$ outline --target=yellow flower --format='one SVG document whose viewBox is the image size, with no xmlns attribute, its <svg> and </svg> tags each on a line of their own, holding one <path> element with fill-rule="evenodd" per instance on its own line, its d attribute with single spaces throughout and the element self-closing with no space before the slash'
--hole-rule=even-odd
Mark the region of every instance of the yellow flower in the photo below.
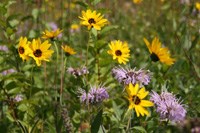
<svg viewBox="0 0 200 133">
<path fill-rule="evenodd" d="M 150 54 L 151 53 L 150 57 L 152 61 L 156 62 L 159 61 L 168 65 L 170 65 L 174 64 L 175 60 L 176 59 L 171 58 L 170 55 L 168 48 L 164 47 L 166 48 L 161 47 L 161 43 L 158 38 L 155 37 L 152 42 L 152 44 L 150 44 L 148 40 L 145 38 L 144 37 L 144 41 L 149 50 Z"/>
<path fill-rule="evenodd" d="M 200 11 L 200 2 L 196 2 L 195 4 L 196 8 Z"/>
<path fill-rule="evenodd" d="M 66 45 L 65 46 L 61 46 L 64 51 L 65 51 L 65 55 L 68 56 L 76 54 L 76 52 L 74 51 L 75 50 L 70 47 Z"/>
<path fill-rule="evenodd" d="M 139 86 L 139 84 L 136 84 L 134 87 L 131 83 L 126 87 L 126 91 L 128 95 L 127 99 L 129 100 L 129 106 L 128 110 L 133 109 L 135 109 L 137 117 L 139 117 L 141 113 L 142 116 L 147 115 L 148 117 L 149 113 L 148 110 L 143 107 L 150 107 L 154 105 L 151 101 L 146 100 L 142 100 L 149 94 L 148 90 L 147 92 L 144 87 L 140 89 Z"/>
<path fill-rule="evenodd" d="M 78 32 L 80 29 L 80 25 L 76 24 L 72 24 L 70 27 L 70 31 L 71 33 Z"/>
<path fill-rule="evenodd" d="M 51 31 L 45 30 L 45 32 L 43 32 L 43 34 L 42 38 L 47 39 L 53 39 L 59 35 L 62 31 L 63 30 L 58 29 L 54 31 Z"/>
<path fill-rule="evenodd" d="M 31 53 L 28 55 L 31 56 L 36 62 L 37 66 L 40 66 L 41 65 L 41 61 L 43 60 L 45 61 L 49 61 L 49 59 L 54 51 L 53 50 L 49 50 L 49 49 L 51 45 L 48 41 L 47 39 L 45 42 L 41 43 L 41 40 L 39 39 L 35 40 L 34 38 L 32 42 L 30 45 Z"/>
<path fill-rule="evenodd" d="M 139 4 L 143 1 L 141 0 L 133 0 L 133 3 L 138 4 Z"/>
<path fill-rule="evenodd" d="M 124 43 L 119 40 L 115 40 L 117 41 L 111 41 L 110 45 L 109 43 L 110 50 L 107 51 L 107 53 L 113 56 L 113 59 L 117 59 L 120 64 L 122 64 L 120 63 L 127 64 L 125 63 L 130 60 L 127 59 L 130 57 L 130 51 L 127 43 L 125 41 Z"/>
<path fill-rule="evenodd" d="M 99 12 L 97 15 L 96 11 L 87 10 L 86 12 L 84 11 L 82 11 L 82 17 L 78 17 L 82 20 L 81 24 L 84 25 L 88 27 L 88 30 L 92 29 L 90 28 L 95 28 L 97 30 L 101 30 L 101 26 L 102 28 L 106 23 L 107 25 L 108 21 L 107 19 L 103 19 L 103 14 L 102 16 Z"/>
<path fill-rule="evenodd" d="M 28 39 L 26 37 L 22 38 L 24 37 L 21 37 L 19 43 L 18 50 L 19 56 L 23 59 L 21 60 L 25 61 L 29 59 L 28 53 L 30 52 L 29 46 L 30 42 L 26 40 Z"/>
</svg>

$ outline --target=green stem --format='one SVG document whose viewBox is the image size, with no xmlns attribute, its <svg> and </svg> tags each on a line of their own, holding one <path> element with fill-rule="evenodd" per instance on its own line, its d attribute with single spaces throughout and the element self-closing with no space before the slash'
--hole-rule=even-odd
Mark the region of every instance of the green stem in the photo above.
<svg viewBox="0 0 200 133">
<path fill-rule="evenodd" d="M 32 63 L 31 74 L 31 86 L 29 94 L 29 98 L 30 98 L 32 94 L 33 84 L 34 84 L 33 77 L 34 79 L 33 74 L 34 65 Z"/>
<path fill-rule="evenodd" d="M 54 85 L 56 91 L 57 89 L 57 68 L 58 64 L 59 54 L 58 48 L 55 41 L 53 41 L 56 52 L 56 63 L 55 70 L 55 74 Z"/>
</svg>

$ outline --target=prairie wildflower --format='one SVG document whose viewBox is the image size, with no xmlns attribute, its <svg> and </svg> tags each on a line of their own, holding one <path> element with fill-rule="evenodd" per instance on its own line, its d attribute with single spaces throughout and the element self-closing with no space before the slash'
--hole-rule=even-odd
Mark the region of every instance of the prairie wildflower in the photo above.
<svg viewBox="0 0 200 133">
<path fill-rule="evenodd" d="M 23 61 L 27 61 L 29 58 L 28 53 L 29 55 L 30 50 L 29 45 L 30 43 L 25 36 L 24 38 L 22 37 L 21 37 L 19 42 L 18 51 L 19 55 L 22 59 Z"/>
<path fill-rule="evenodd" d="M 186 111 L 183 106 L 183 104 L 182 106 L 180 101 L 179 103 L 179 99 L 176 99 L 176 98 L 173 94 L 166 91 L 162 91 L 160 95 L 154 91 L 151 91 L 153 92 L 149 95 L 151 96 L 150 100 L 154 103 L 156 107 L 156 111 L 160 114 L 160 118 L 163 119 L 167 119 L 175 122 L 179 122 L 183 120 L 184 120 L 184 119 L 186 115 Z"/>
<path fill-rule="evenodd" d="M 152 74 L 151 74 L 149 70 L 144 70 L 142 69 L 136 70 L 136 68 L 132 69 L 125 69 L 121 67 L 116 67 L 112 69 L 112 73 L 115 79 L 117 79 L 119 83 L 123 83 L 125 85 L 129 85 L 131 82 L 134 86 L 136 83 L 140 84 L 140 86 L 144 85 L 148 85 L 150 82 Z"/>
<path fill-rule="evenodd" d="M 200 10 L 200 2 L 196 2 L 195 5 L 196 8 L 199 12 Z"/>
<path fill-rule="evenodd" d="M 174 64 L 175 60 L 176 59 L 171 58 L 170 55 L 168 48 L 164 47 L 166 48 L 161 47 L 161 43 L 158 38 L 155 37 L 152 42 L 152 44 L 150 44 L 148 40 L 145 38 L 144 37 L 144 41 L 146 45 L 147 46 L 149 51 L 151 55 L 150 56 L 151 60 L 155 62 L 159 61 L 168 65 L 170 65 Z"/>
<path fill-rule="evenodd" d="M 82 17 L 78 17 L 82 20 L 81 23 L 81 24 L 87 26 L 89 31 L 91 28 L 95 28 L 97 30 L 101 30 L 102 27 L 108 23 L 108 20 L 103 18 L 103 14 L 102 16 L 101 13 L 97 13 L 96 11 L 93 11 L 89 9 L 86 11 L 82 11 Z"/>
<path fill-rule="evenodd" d="M 89 72 L 88 70 L 85 66 L 81 68 L 75 68 L 69 67 L 67 70 L 67 72 L 75 76 L 76 77 L 90 73 Z"/>
<path fill-rule="evenodd" d="M 47 39 L 51 39 L 52 40 L 57 37 L 58 37 L 58 35 L 63 31 L 59 29 L 55 29 L 57 30 L 51 31 L 45 30 L 43 33 L 42 38 Z"/>
<path fill-rule="evenodd" d="M 31 56 L 36 62 L 37 66 L 40 66 L 41 65 L 41 61 L 43 60 L 45 61 L 49 61 L 49 59 L 54 52 L 53 50 L 49 50 L 49 49 L 51 45 L 48 41 L 47 39 L 45 42 L 43 42 L 42 44 L 40 39 L 35 40 L 34 38 L 30 45 L 31 53 L 28 55 Z"/>
<path fill-rule="evenodd" d="M 3 71 L 0 73 L 1 74 L 4 76 L 12 73 L 18 72 L 16 70 L 12 69 L 8 69 Z"/>
<path fill-rule="evenodd" d="M 126 87 L 126 91 L 128 95 L 127 99 L 129 100 L 129 106 L 128 110 L 135 109 L 135 110 L 137 117 L 139 117 L 141 113 L 142 116 L 146 115 L 149 116 L 149 114 L 148 110 L 143 107 L 150 107 L 154 105 L 151 101 L 145 100 L 143 99 L 149 94 L 148 90 L 147 92 L 144 87 L 140 88 L 139 85 L 139 84 L 134 85 L 134 87 L 131 83 L 127 86 Z"/>
<path fill-rule="evenodd" d="M 87 94 L 85 91 L 86 90 L 80 90 L 81 95 L 80 96 L 80 100 L 82 103 L 91 104 L 96 104 L 104 102 L 102 101 L 109 98 L 109 95 L 105 87 L 103 86 L 93 86 L 93 88 L 92 86 Z"/>
<path fill-rule="evenodd" d="M 133 3 L 138 4 L 139 4 L 143 1 L 141 0 L 133 0 Z"/>
<path fill-rule="evenodd" d="M 14 99 L 15 102 L 19 102 L 23 100 L 23 96 L 20 94 L 19 94 L 15 96 Z"/>
<path fill-rule="evenodd" d="M 8 51 L 8 47 L 5 45 L 0 45 L 0 51 L 8 52 L 6 51 Z"/>
<path fill-rule="evenodd" d="M 64 51 L 66 56 L 68 56 L 76 54 L 76 53 L 73 48 L 70 47 L 66 45 L 62 46 L 61 46 Z"/>
<path fill-rule="evenodd" d="M 117 59 L 120 64 L 122 64 L 120 63 L 127 64 L 125 63 L 130 60 L 127 58 L 130 58 L 130 52 L 127 42 L 123 42 L 119 40 L 115 40 L 117 41 L 111 41 L 110 45 L 109 43 L 110 50 L 107 51 L 108 54 L 112 55 L 114 60 Z"/>
<path fill-rule="evenodd" d="M 80 31 L 80 25 L 76 24 L 72 24 L 70 27 L 70 33 L 72 33 Z"/>
</svg>

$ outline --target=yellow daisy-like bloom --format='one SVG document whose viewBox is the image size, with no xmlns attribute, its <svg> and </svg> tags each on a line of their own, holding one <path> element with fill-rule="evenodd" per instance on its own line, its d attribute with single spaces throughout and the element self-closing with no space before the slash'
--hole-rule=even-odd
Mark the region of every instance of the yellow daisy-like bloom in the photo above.
<svg viewBox="0 0 200 133">
<path fill-rule="evenodd" d="M 73 24 L 69 27 L 73 30 L 76 30 L 80 28 L 81 27 L 77 24 Z"/>
<path fill-rule="evenodd" d="M 175 60 L 176 59 L 171 58 L 170 55 L 168 48 L 164 47 L 166 48 L 162 48 L 161 45 L 161 43 L 158 38 L 155 37 L 152 42 L 152 44 L 150 44 L 148 40 L 145 38 L 144 37 L 144 41 L 149 50 L 150 54 L 151 53 L 150 57 L 152 61 L 156 62 L 159 61 L 168 65 L 170 65 L 174 64 Z"/>
<path fill-rule="evenodd" d="M 141 0 L 133 0 L 133 3 L 138 4 L 139 4 L 143 1 Z"/>
<path fill-rule="evenodd" d="M 195 5 L 198 11 L 199 10 L 200 12 L 200 2 L 196 2 Z"/>
<path fill-rule="evenodd" d="M 149 114 L 148 110 L 143 107 L 150 107 L 154 105 L 151 101 L 146 100 L 142 100 L 149 94 L 148 90 L 147 92 L 144 87 L 140 89 L 139 86 L 139 84 L 136 84 L 134 87 L 131 83 L 126 87 L 126 91 L 128 95 L 127 99 L 129 100 L 129 106 L 128 110 L 133 109 L 135 109 L 137 117 L 139 117 L 141 113 L 142 116 L 146 115 L 149 116 Z"/>
<path fill-rule="evenodd" d="M 43 60 L 45 61 L 49 61 L 49 58 L 53 55 L 51 54 L 55 52 L 53 50 L 49 50 L 49 49 L 51 45 L 48 41 L 47 39 L 45 42 L 41 43 L 41 40 L 39 39 L 35 40 L 34 38 L 32 42 L 30 45 L 31 53 L 28 55 L 31 56 L 36 62 L 37 66 L 40 66 L 41 65 L 41 61 Z"/>
<path fill-rule="evenodd" d="M 73 48 L 70 47 L 66 45 L 65 46 L 61 46 L 64 51 L 65 51 L 65 55 L 68 56 L 76 54 L 76 53 Z"/>
<path fill-rule="evenodd" d="M 91 28 L 95 28 L 97 30 L 101 30 L 101 26 L 102 28 L 106 23 L 107 25 L 108 21 L 107 19 L 103 19 L 103 14 L 102 16 L 99 12 L 97 15 L 96 11 L 92 11 L 89 9 L 85 12 L 86 11 L 82 11 L 82 17 L 78 17 L 82 20 L 81 24 L 87 26 L 89 31 Z"/>
<path fill-rule="evenodd" d="M 110 45 L 109 43 L 110 50 L 107 51 L 107 53 L 113 56 L 113 59 L 117 59 L 120 64 L 122 64 L 120 63 L 126 64 L 127 61 L 130 61 L 128 59 L 130 56 L 129 52 L 130 54 L 130 52 L 127 42 L 125 42 L 123 43 L 122 41 L 118 40 L 114 41 L 111 41 Z"/>
<path fill-rule="evenodd" d="M 42 33 L 42 35 L 43 33 L 42 38 L 47 39 L 53 39 L 57 37 L 62 31 L 63 30 L 58 29 L 54 31 L 50 31 L 46 30 Z"/>
<path fill-rule="evenodd" d="M 29 40 L 28 42 L 26 37 L 22 38 L 24 37 L 21 37 L 19 43 L 18 50 L 19 56 L 23 59 L 21 60 L 25 61 L 29 59 L 28 53 L 30 52 L 29 44 L 30 44 Z"/>
</svg>

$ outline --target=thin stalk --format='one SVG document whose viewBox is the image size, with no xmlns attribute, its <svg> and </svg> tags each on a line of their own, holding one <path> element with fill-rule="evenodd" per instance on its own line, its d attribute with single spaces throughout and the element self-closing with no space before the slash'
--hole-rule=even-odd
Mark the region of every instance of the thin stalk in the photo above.
<svg viewBox="0 0 200 133">
<path fill-rule="evenodd" d="M 97 49 L 96 59 L 97 71 L 97 82 L 99 85 L 100 81 L 100 71 L 99 58 L 99 52 L 100 54 L 99 49 Z"/>
</svg>

